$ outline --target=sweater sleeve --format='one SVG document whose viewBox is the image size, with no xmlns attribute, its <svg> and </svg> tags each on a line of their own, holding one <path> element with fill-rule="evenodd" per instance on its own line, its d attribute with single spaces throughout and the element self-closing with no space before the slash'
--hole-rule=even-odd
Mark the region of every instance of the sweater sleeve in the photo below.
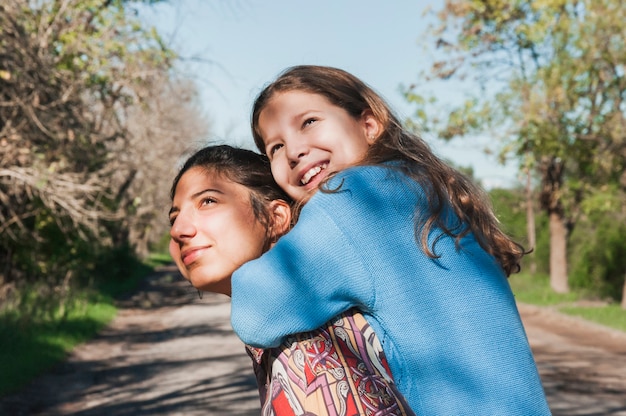
<svg viewBox="0 0 626 416">
<path fill-rule="evenodd" d="M 346 185 L 336 192 L 329 193 L 317 192 L 302 210 L 297 224 L 288 234 L 282 237 L 274 247 L 258 259 L 246 263 L 233 274 L 231 321 L 234 330 L 244 343 L 263 348 L 277 347 L 288 334 L 314 330 L 335 316 L 354 306 L 366 311 L 372 306 L 374 299 L 373 283 L 354 244 L 351 240 L 350 225 L 340 219 L 351 218 L 353 222 L 359 223 L 359 213 L 353 201 L 355 190 Z"/>
</svg>

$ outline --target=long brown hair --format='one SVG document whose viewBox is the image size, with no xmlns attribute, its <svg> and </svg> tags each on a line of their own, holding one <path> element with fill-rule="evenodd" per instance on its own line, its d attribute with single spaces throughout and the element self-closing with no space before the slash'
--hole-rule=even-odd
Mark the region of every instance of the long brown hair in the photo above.
<svg viewBox="0 0 626 416">
<path fill-rule="evenodd" d="M 405 129 L 382 97 L 366 84 L 353 75 L 341 69 L 323 66 L 303 65 L 289 68 L 259 94 L 254 103 L 251 121 L 253 137 L 258 149 L 264 153 L 265 147 L 258 124 L 260 113 L 274 95 L 283 92 L 297 90 L 321 95 L 337 106 L 344 109 L 355 119 L 359 119 L 365 110 L 370 110 L 381 125 L 381 130 L 360 164 L 365 165 L 380 165 L 387 161 L 398 160 L 406 162 L 397 167 L 421 186 L 428 197 L 430 212 L 428 216 L 416 215 L 416 239 L 421 242 L 422 249 L 428 256 L 436 258 L 435 247 L 437 240 L 445 234 L 454 237 L 458 247 L 462 238 L 472 232 L 479 244 L 499 262 L 507 275 L 520 271 L 520 259 L 527 253 L 521 245 L 514 241 L 502 231 L 485 192 L 459 171 L 451 167 L 435 155 L 427 144 L 420 136 Z M 461 221 L 451 228 L 443 220 L 443 212 L 450 205 Z M 434 226 L 440 228 L 444 232 L 429 246 L 428 237 Z"/>
</svg>

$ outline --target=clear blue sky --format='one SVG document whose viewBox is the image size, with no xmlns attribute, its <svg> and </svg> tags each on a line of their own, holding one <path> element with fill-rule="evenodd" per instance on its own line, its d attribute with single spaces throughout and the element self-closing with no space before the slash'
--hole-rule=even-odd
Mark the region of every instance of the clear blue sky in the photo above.
<svg viewBox="0 0 626 416">
<path fill-rule="evenodd" d="M 420 71 L 429 67 L 433 59 L 417 42 L 429 23 L 423 12 L 429 5 L 435 10 L 442 8 L 443 0 L 320 0 L 309 2 L 294 0 L 170 0 L 170 2 L 142 12 L 142 16 L 159 30 L 176 50 L 184 56 L 203 59 L 204 63 L 187 63 L 182 69 L 194 75 L 199 84 L 202 105 L 213 126 L 210 139 L 253 148 L 249 130 L 249 113 L 256 94 L 283 69 L 296 64 L 318 64 L 339 67 L 356 75 L 383 95 L 402 119 L 411 115 L 411 108 L 400 94 L 400 85 L 407 85 L 417 80 Z M 471 166 L 486 187 L 511 184 L 516 178 L 515 168 L 499 166 L 494 157 L 484 156 L 481 144 L 458 139 L 449 144 L 426 136 L 436 153 L 463 166 Z M 435 92 L 452 100 L 461 93 L 458 86 L 438 85 Z"/>
</svg>

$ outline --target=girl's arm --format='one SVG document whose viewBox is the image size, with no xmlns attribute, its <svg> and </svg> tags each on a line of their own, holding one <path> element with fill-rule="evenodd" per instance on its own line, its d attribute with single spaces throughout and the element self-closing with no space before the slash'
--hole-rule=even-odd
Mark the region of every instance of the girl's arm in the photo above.
<svg viewBox="0 0 626 416">
<path fill-rule="evenodd" d="M 278 346 L 283 338 L 287 335 L 316 329 L 337 315 L 354 306 L 364 311 L 370 311 L 374 300 L 374 284 L 356 246 L 351 239 L 353 223 L 365 221 L 354 207 L 369 209 L 356 201 L 357 195 L 362 202 L 367 200 L 367 196 L 356 190 L 347 179 L 339 192 L 327 193 L 317 192 L 303 208 L 296 226 L 269 251 L 259 258 L 245 264 L 232 275 L 232 306 L 231 319 L 233 328 L 244 343 L 258 347 L 266 348 Z"/>
</svg>

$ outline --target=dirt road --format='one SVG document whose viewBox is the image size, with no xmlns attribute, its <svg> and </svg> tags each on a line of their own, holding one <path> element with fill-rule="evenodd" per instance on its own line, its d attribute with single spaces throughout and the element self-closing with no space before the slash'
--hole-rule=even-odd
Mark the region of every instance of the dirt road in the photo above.
<svg viewBox="0 0 626 416">
<path fill-rule="evenodd" d="M 16 394 L 0 399 L 0 415 L 108 415 L 259 415 L 259 403 L 251 367 L 242 345 L 230 329 L 228 297 L 205 294 L 202 300 L 186 282 L 178 280 L 174 269 L 166 267 L 149 279 L 137 295 L 121 303 L 122 308 L 117 318 L 94 340 L 77 348 L 66 361 Z M 541 308 L 519 305 L 554 415 L 626 415 L 626 334 L 616 332 Z"/>
<path fill-rule="evenodd" d="M 519 305 L 520 310 L 535 358 L 537 362 L 550 407 L 554 415 L 572 416 L 585 415 L 626 415 L 626 334 L 597 325 L 544 308 L 540 308 L 527 305 Z"/>
</svg>

